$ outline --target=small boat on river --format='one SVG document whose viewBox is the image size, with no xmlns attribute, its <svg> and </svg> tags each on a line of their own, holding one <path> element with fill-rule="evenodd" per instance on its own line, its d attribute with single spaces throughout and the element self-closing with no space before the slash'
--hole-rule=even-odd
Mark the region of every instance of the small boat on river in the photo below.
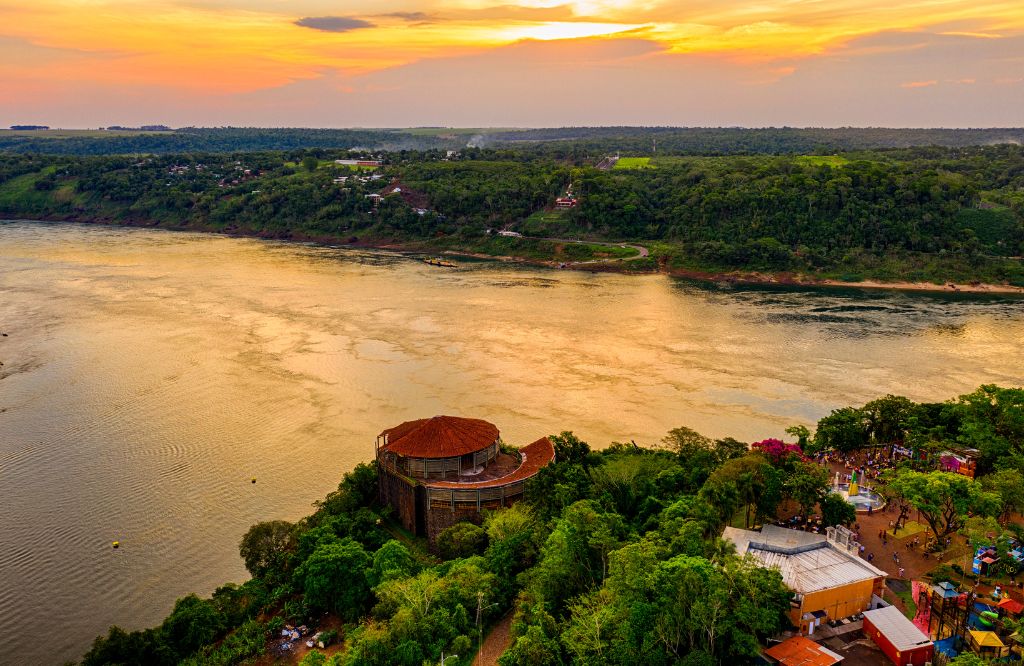
<svg viewBox="0 0 1024 666">
<path fill-rule="evenodd" d="M 437 257 L 431 258 L 425 258 L 423 261 L 428 264 L 433 266 L 453 268 L 456 267 L 456 263 Z"/>
</svg>

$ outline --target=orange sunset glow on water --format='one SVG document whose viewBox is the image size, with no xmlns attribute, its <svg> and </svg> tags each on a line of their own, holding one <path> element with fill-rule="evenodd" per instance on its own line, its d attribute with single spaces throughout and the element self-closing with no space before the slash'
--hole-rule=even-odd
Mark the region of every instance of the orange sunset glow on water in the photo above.
<svg viewBox="0 0 1024 666">
<path fill-rule="evenodd" d="M 1019 124 L 1024 92 L 1024 4 L 1008 1 L 926 0 L 896 3 L 873 0 L 604 0 L 503 2 L 479 0 L 297 0 L 37 0 L 32 2 L 1 0 L 0 9 L 0 122 L 39 122 L 68 127 L 155 122 L 182 125 L 402 126 L 436 124 L 479 126 L 582 125 L 586 124 L 979 126 Z"/>
</svg>

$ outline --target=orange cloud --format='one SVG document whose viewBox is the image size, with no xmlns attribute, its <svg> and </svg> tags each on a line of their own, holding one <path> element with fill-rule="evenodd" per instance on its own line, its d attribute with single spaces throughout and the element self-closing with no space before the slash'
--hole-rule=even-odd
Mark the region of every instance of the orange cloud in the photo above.
<svg viewBox="0 0 1024 666">
<path fill-rule="evenodd" d="M 931 35 L 999 44 L 1024 31 L 1024 4 L 1007 0 L 916 0 L 912 3 L 894 3 L 890 0 L 729 0 L 525 0 L 504 4 L 499 0 L 293 0 L 59 0 L 0 0 L 0 88 L 17 100 L 29 101 L 28 90 L 58 93 L 77 85 L 165 88 L 190 94 L 226 97 L 315 79 L 330 71 L 349 78 L 431 60 L 479 55 L 526 40 L 645 39 L 663 53 L 717 58 L 749 67 L 744 80 L 770 86 L 791 77 L 796 66 L 838 53 L 849 58 L 869 58 L 892 51 L 906 52 L 906 63 L 927 45 Z M 947 80 L 965 83 L 973 72 L 986 71 L 984 62 L 972 70 L 940 73 L 910 69 L 899 74 L 905 88 L 928 87 Z M 907 33 L 911 40 L 870 42 L 871 36 Z M 25 57 L 30 49 L 41 57 Z"/>
</svg>

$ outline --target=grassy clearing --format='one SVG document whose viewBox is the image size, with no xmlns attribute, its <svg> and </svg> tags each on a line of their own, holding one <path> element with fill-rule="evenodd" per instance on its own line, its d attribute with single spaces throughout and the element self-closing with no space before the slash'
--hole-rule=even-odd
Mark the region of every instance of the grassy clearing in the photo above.
<svg viewBox="0 0 1024 666">
<path fill-rule="evenodd" d="M 638 169 L 657 168 L 651 164 L 651 157 L 622 157 L 615 164 L 614 169 Z"/>
<path fill-rule="evenodd" d="M 916 603 L 913 598 L 912 589 L 907 589 L 900 592 L 894 592 L 903 602 L 905 606 L 904 614 L 908 619 L 912 619 L 916 616 L 917 610 Z"/>
<path fill-rule="evenodd" d="M 535 212 L 528 217 L 527 221 L 538 223 L 556 223 L 562 221 L 565 212 L 561 210 L 554 210 L 550 211 L 542 210 Z"/>
<path fill-rule="evenodd" d="M 901 539 L 921 533 L 929 529 L 927 525 L 910 520 L 898 529 L 894 538 Z"/>
<path fill-rule="evenodd" d="M 795 158 L 796 161 L 811 165 L 822 166 L 827 166 L 835 168 L 849 164 L 851 161 L 844 157 L 836 155 L 827 156 L 807 155 L 802 155 Z"/>
<path fill-rule="evenodd" d="M 553 211 L 540 210 L 533 213 L 523 221 L 522 230 L 527 236 L 538 236 L 559 237 L 566 229 L 566 221 L 564 218 L 564 211 L 557 210 Z"/>
<path fill-rule="evenodd" d="M 26 202 L 37 204 L 49 199 L 50 193 L 37 191 L 34 184 L 44 176 L 54 171 L 56 167 L 48 167 L 38 172 L 24 174 L 6 181 L 0 184 L 0 205 L 15 207 Z"/>
</svg>

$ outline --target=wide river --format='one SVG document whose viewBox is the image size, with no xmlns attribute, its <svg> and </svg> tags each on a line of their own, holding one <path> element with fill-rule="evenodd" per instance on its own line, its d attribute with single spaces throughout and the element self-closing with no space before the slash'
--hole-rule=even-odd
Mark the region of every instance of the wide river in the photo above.
<svg viewBox="0 0 1024 666">
<path fill-rule="evenodd" d="M 0 636 L 5 636 L 0 662 L 54 664 L 79 657 L 94 636 L 113 624 L 137 629 L 160 622 L 178 597 L 247 578 L 236 547 L 247 527 L 260 520 L 300 518 L 355 464 L 372 458 L 374 435 L 400 421 L 443 413 L 489 419 L 512 444 L 571 429 L 599 448 L 613 441 L 657 442 L 670 428 L 684 424 L 709 435 L 752 440 L 781 435 L 789 424 L 812 424 L 832 409 L 894 392 L 919 400 L 943 400 L 987 383 L 1019 386 L 1024 380 L 1024 301 L 1010 298 L 762 288 L 726 290 L 662 276 L 634 277 L 536 269 L 490 262 L 464 263 L 457 270 L 438 268 L 395 254 L 152 230 L 21 222 L 0 223 L 0 384 Z"/>
</svg>

